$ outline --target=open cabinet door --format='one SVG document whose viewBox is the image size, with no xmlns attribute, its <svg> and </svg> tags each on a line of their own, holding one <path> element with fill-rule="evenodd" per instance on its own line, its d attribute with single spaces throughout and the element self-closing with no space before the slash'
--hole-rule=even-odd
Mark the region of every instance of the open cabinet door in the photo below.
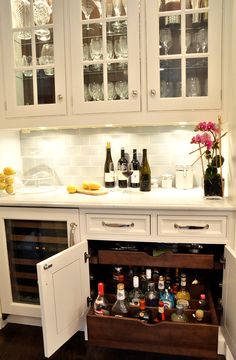
<svg viewBox="0 0 236 360">
<path fill-rule="evenodd" d="M 37 264 L 37 269 L 42 321 L 45 357 L 49 357 L 82 327 L 87 309 L 87 298 L 90 294 L 89 283 L 89 271 L 88 262 L 85 262 L 84 253 L 88 251 L 88 246 L 86 241 L 75 245 Z"/>
<path fill-rule="evenodd" d="M 232 250 L 233 249 L 227 246 L 225 248 L 225 254 L 226 264 L 224 273 L 223 284 L 223 325 L 222 329 L 226 340 L 226 344 L 227 344 L 232 354 L 234 359 L 236 359 L 236 313 L 235 309 L 236 299 L 236 252 Z"/>
</svg>

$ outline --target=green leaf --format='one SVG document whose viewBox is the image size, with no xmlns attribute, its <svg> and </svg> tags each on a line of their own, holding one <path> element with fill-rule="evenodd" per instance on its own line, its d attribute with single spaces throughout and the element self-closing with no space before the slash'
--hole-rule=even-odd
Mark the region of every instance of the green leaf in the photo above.
<svg viewBox="0 0 236 360">
<path fill-rule="evenodd" d="M 210 165 L 209 164 L 205 172 L 204 177 L 205 180 L 212 180 L 217 174 L 217 167 Z"/>
</svg>

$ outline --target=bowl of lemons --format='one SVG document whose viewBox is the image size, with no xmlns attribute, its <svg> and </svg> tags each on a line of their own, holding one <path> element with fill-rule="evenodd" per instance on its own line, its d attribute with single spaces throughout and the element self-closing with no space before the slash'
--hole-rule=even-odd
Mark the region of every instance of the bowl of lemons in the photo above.
<svg viewBox="0 0 236 360">
<path fill-rule="evenodd" d="M 5 167 L 0 173 L 0 194 L 3 196 L 7 194 L 14 194 L 14 183 L 15 179 L 14 177 L 16 173 L 16 171 L 11 167 Z"/>
</svg>

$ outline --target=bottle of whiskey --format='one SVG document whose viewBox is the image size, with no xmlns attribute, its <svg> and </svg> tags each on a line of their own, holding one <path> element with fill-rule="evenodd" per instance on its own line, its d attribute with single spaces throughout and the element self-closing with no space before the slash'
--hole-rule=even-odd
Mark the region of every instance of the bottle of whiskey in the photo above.
<svg viewBox="0 0 236 360">
<path fill-rule="evenodd" d="M 129 311 L 129 307 L 127 301 L 125 297 L 125 293 L 124 284 L 122 283 L 118 283 L 117 286 L 117 299 L 112 308 L 111 312 L 113 316 L 118 317 L 124 317 L 128 316 Z"/>
<path fill-rule="evenodd" d="M 153 321 L 152 313 L 150 309 L 146 308 L 146 302 L 144 298 L 140 299 L 139 311 L 137 315 L 138 318 L 142 321 L 146 323 L 152 323 Z"/>
<path fill-rule="evenodd" d="M 105 297 L 104 294 L 104 283 L 98 283 L 98 294 L 96 299 L 94 303 L 94 311 L 95 315 L 103 316 L 104 315 L 108 315 L 110 314 L 108 302 Z"/>
<path fill-rule="evenodd" d="M 152 282 L 151 281 L 148 285 L 148 288 L 146 293 L 145 296 L 147 306 L 149 306 L 154 307 L 158 305 L 158 293 L 155 289 L 155 284 Z"/>
<path fill-rule="evenodd" d="M 158 312 L 156 318 L 155 317 L 154 322 L 158 322 L 157 323 L 161 321 L 164 321 L 165 319 L 164 304 L 164 302 L 160 300 L 159 303 L 158 308 Z"/>
<path fill-rule="evenodd" d="M 179 306 L 179 304 L 183 305 L 184 309 L 185 309 L 189 307 L 190 295 L 190 294 L 187 288 L 186 287 L 186 274 L 182 273 L 181 276 L 181 280 L 180 289 L 177 293 L 176 296 L 176 302 Z"/>
<path fill-rule="evenodd" d="M 139 306 L 140 302 L 140 298 L 143 296 L 142 292 L 139 288 L 139 277 L 137 276 L 133 276 L 133 288 L 129 293 L 129 305 L 132 306 Z"/>
<path fill-rule="evenodd" d="M 171 316 L 171 321 L 176 322 L 188 322 L 188 319 L 185 313 L 184 314 L 184 309 L 183 305 L 179 304 L 177 304 L 176 307 L 176 312 L 172 313 Z"/>
<path fill-rule="evenodd" d="M 148 289 L 148 285 L 151 281 L 152 275 L 152 271 L 149 267 L 148 269 L 147 267 L 145 277 L 142 278 L 141 287 L 142 293 L 144 294 L 146 293 Z"/>
</svg>

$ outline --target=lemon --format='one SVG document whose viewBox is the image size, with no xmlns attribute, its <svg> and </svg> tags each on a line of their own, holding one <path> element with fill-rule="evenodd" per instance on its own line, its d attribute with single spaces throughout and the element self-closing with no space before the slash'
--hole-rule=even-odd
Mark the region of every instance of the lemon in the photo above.
<svg viewBox="0 0 236 360">
<path fill-rule="evenodd" d="M 203 319 L 204 315 L 204 311 L 201 309 L 197 309 L 195 313 L 197 320 L 201 321 Z"/>
<path fill-rule="evenodd" d="M 12 176 L 6 176 L 5 181 L 6 184 L 8 185 L 12 185 L 14 182 L 14 177 Z"/>
<path fill-rule="evenodd" d="M 76 193 L 77 189 L 77 187 L 75 185 L 71 184 L 69 185 L 67 185 L 67 189 L 68 193 L 73 194 L 71 193 Z"/>
<path fill-rule="evenodd" d="M 3 173 L 6 175 L 14 175 L 16 172 L 13 168 L 9 167 L 5 167 L 3 170 Z"/>
<path fill-rule="evenodd" d="M 7 189 L 5 189 L 8 194 L 12 194 L 14 192 L 14 188 L 13 185 L 7 185 L 6 188 Z"/>
<path fill-rule="evenodd" d="M 0 190 L 2 190 L 6 189 L 7 186 L 5 182 L 0 182 Z"/>
<path fill-rule="evenodd" d="M 88 190 L 90 189 L 90 183 L 86 181 L 83 181 L 82 186 L 83 189 Z"/>
</svg>

